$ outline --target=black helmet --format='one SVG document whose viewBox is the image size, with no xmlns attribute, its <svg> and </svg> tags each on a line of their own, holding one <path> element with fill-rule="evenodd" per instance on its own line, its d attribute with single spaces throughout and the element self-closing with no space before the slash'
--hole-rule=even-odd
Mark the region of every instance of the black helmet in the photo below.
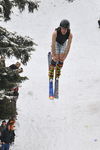
<svg viewBox="0 0 100 150">
<path fill-rule="evenodd" d="M 69 29 L 70 28 L 70 24 L 68 20 L 65 19 L 60 22 L 60 27 L 66 28 Z"/>
</svg>

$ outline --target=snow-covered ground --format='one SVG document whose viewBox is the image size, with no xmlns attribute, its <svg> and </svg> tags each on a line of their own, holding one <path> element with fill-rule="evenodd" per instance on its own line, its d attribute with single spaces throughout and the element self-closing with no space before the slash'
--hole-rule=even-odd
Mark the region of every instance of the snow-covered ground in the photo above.
<svg viewBox="0 0 100 150">
<path fill-rule="evenodd" d="M 32 14 L 28 14 L 26 10 L 24 13 L 19 15 L 19 13 L 15 11 L 11 21 L 7 23 L 2 23 L 2 25 L 11 31 L 15 31 L 22 35 L 27 35 L 33 38 L 38 45 L 35 52 L 33 52 L 32 59 L 24 69 L 24 74 L 28 76 L 29 80 L 23 83 L 22 87 L 20 89 L 20 95 L 17 104 L 18 111 L 18 115 L 16 123 L 16 135 L 15 144 L 12 150 L 77 150 L 100 150 L 100 58 L 100 41 L 99 43 L 100 35 L 100 30 L 98 27 L 97 21 L 100 15 L 100 0 L 87 0 L 89 1 L 81 0 L 76 0 L 72 3 L 68 3 L 67 1 L 63 0 L 43 0 L 40 4 L 39 10 Z M 51 35 L 55 28 L 59 26 L 60 21 L 65 18 L 69 19 L 71 25 L 71 29 L 73 36 L 73 41 L 70 52 L 65 62 L 60 80 L 60 98 L 57 100 L 48 100 L 48 75 L 47 54 L 50 49 L 51 39 Z M 12 60 L 9 61 L 13 62 Z"/>
</svg>

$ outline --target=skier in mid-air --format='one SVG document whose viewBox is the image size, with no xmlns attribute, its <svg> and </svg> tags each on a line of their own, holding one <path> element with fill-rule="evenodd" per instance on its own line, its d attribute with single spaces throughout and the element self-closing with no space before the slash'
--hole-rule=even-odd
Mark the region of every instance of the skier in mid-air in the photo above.
<svg viewBox="0 0 100 150">
<path fill-rule="evenodd" d="M 61 70 L 61 69 L 63 66 L 64 61 L 66 58 L 69 52 L 72 41 L 72 34 L 70 30 L 70 22 L 67 20 L 65 19 L 60 22 L 60 26 L 57 28 L 55 30 L 52 35 L 51 53 L 52 58 L 51 63 L 51 65 L 49 67 L 49 79 L 53 79 L 54 75 L 54 69 L 56 66 L 56 75 L 55 73 L 56 78 L 59 78 Z"/>
<path fill-rule="evenodd" d="M 64 61 L 66 58 L 69 52 L 72 41 L 72 35 L 70 29 L 70 24 L 68 20 L 65 19 L 60 22 L 60 26 L 57 28 L 55 30 L 52 35 L 52 41 L 51 50 L 51 54 L 49 51 L 48 55 L 49 71 L 49 97 L 50 99 L 59 98 L 59 78 L 61 73 L 61 69 L 63 66 Z M 54 90 L 53 89 L 53 83 L 54 73 L 54 69 L 55 71 L 55 75 Z"/>
</svg>

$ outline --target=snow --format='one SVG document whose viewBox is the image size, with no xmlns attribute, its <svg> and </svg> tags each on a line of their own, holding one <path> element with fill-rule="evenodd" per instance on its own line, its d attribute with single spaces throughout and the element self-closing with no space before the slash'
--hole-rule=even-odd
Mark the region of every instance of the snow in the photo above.
<svg viewBox="0 0 100 150">
<path fill-rule="evenodd" d="M 24 67 L 24 72 L 23 74 L 28 76 L 29 80 L 23 83 L 20 89 L 20 93 L 19 98 L 17 102 L 17 107 L 18 115 L 16 123 L 16 136 L 15 143 L 11 149 L 18 150 L 29 150 L 27 149 L 41 150 L 99 150 L 100 146 L 100 93 L 99 89 L 100 83 L 100 62 L 99 58 L 100 54 L 100 46 L 99 42 L 100 36 L 97 21 L 100 15 L 100 0 L 89 0 L 85 2 L 84 0 L 76 0 L 72 3 L 68 3 L 67 1 L 63 0 L 42 0 L 39 9 L 33 14 L 28 14 L 27 11 L 19 15 L 16 10 L 12 16 L 12 20 L 7 23 L 2 23 L 3 26 L 12 31 L 15 31 L 22 35 L 27 35 L 34 39 L 34 42 L 38 44 L 35 52 L 33 52 L 32 58 L 28 65 Z M 51 37 L 52 33 L 56 27 L 58 27 L 60 21 L 65 18 L 69 19 L 71 24 L 71 29 L 73 36 L 73 42 L 68 56 L 65 62 L 62 70 L 62 74 L 60 80 L 60 99 L 52 101 L 48 99 L 48 75 L 47 54 L 50 50 L 51 42 Z M 12 62 L 14 60 L 9 60 Z"/>
</svg>

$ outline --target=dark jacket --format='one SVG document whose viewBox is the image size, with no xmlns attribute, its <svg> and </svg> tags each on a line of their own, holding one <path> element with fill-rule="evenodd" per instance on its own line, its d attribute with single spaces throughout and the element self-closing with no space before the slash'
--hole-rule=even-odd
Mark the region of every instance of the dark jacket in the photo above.
<svg viewBox="0 0 100 150">
<path fill-rule="evenodd" d="M 18 74 L 19 73 L 23 72 L 23 68 L 20 68 L 18 67 L 14 64 L 13 64 L 8 67 L 12 70 L 16 70 L 15 71 L 17 70 Z"/>
<path fill-rule="evenodd" d="M 100 27 L 100 20 L 98 20 L 98 23 Z"/>
<path fill-rule="evenodd" d="M 14 64 L 10 65 L 9 68 L 13 70 L 18 69 L 18 67 Z"/>
<path fill-rule="evenodd" d="M 0 140 L 1 138 L 2 133 L 6 128 L 6 126 L 1 125 L 0 128 Z"/>
<path fill-rule="evenodd" d="M 6 126 L 2 125 L 0 127 L 0 132 L 2 133 L 5 128 L 6 130 Z"/>
<path fill-rule="evenodd" d="M 14 142 L 14 140 L 15 134 L 13 130 L 9 130 L 6 128 L 2 133 L 1 138 L 1 142 L 5 142 L 5 143 L 9 144 L 13 142 Z"/>
</svg>

